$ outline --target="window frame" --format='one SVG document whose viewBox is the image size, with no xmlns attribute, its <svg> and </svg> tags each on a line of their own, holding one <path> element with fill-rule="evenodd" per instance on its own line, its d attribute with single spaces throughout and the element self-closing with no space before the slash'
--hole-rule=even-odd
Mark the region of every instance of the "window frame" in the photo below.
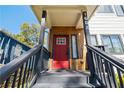
<svg viewBox="0 0 124 93">
<path fill-rule="evenodd" d="M 44 32 L 44 35 L 43 45 L 48 51 L 49 49 L 49 43 L 50 37 L 49 32 L 50 34 L 50 29 L 48 28 L 46 28 Z M 47 38 L 47 42 L 46 43 L 48 44 L 45 44 L 45 39 Z M 44 37 L 47 35 L 48 35 L 48 37 Z"/>
<path fill-rule="evenodd" d="M 94 46 L 98 46 L 98 42 L 97 35 L 96 34 L 92 34 L 91 36 L 90 34 L 90 38 L 93 39 L 91 37 L 94 36 L 95 36 L 96 41 L 96 45 L 92 45 Z M 91 40 L 91 41 L 92 41 L 93 40 Z M 92 44 L 92 43 L 91 42 L 91 44 Z"/>
<path fill-rule="evenodd" d="M 104 45 L 103 42 L 102 36 L 109 36 L 110 41 L 112 46 L 113 52 L 109 52 L 107 53 L 113 54 L 117 55 L 115 54 L 120 55 L 124 54 L 124 45 L 122 40 L 120 34 L 103 34 L 101 35 L 100 35 L 102 43 L 102 45 Z M 111 36 L 118 36 L 118 38 L 120 42 L 121 47 L 123 51 L 122 53 L 117 53 L 114 51 L 114 47 L 112 41 Z"/>
<path fill-rule="evenodd" d="M 78 47 L 77 43 L 78 45 L 77 39 L 77 35 L 76 34 L 72 34 L 71 37 L 71 48 L 72 54 L 71 52 L 72 56 L 72 59 L 78 59 L 79 58 L 78 51 Z M 72 42 L 73 44 L 72 40 L 72 36 L 75 36 L 76 46 L 76 53 L 77 57 L 74 57 L 73 54 L 73 46 Z"/>
<path fill-rule="evenodd" d="M 67 37 L 57 37 L 56 40 L 56 45 L 66 45 L 66 41 L 67 43 L 66 38 Z M 60 43 L 60 41 L 61 41 L 61 42 Z"/>
<path fill-rule="evenodd" d="M 114 9 L 113 9 L 112 5 L 101 5 L 102 6 L 110 6 L 111 8 L 111 12 L 110 11 L 108 12 L 104 11 L 100 11 L 100 6 L 99 7 L 97 11 L 97 13 L 110 13 L 114 13 Z"/>
<path fill-rule="evenodd" d="M 124 5 L 117 5 L 120 6 L 123 13 L 123 15 L 119 15 L 117 11 L 115 6 L 118 6 L 116 5 L 112 6 L 114 7 L 115 13 L 118 17 L 123 17 L 124 15 Z"/>
</svg>

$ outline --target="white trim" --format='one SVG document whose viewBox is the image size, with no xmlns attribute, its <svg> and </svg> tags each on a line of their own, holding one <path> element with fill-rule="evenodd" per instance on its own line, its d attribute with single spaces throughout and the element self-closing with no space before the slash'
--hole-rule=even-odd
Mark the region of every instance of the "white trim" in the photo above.
<svg viewBox="0 0 124 93">
<path fill-rule="evenodd" d="M 114 5 L 112 6 L 115 16 L 117 16 L 117 13 L 115 9 Z"/>
<path fill-rule="evenodd" d="M 122 40 L 123 46 L 124 44 L 124 34 L 122 34 L 121 33 L 120 38 Z"/>
<path fill-rule="evenodd" d="M 100 34 L 96 34 L 96 38 L 97 38 L 98 45 L 102 45 L 102 42 Z"/>
</svg>

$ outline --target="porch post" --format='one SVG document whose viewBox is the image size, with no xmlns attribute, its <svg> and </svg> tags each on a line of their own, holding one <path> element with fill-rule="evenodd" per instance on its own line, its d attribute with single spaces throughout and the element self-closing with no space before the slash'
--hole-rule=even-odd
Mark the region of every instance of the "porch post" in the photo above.
<svg viewBox="0 0 124 93">
<path fill-rule="evenodd" d="M 40 35 L 39 40 L 39 44 L 42 44 L 43 46 L 44 33 L 46 22 L 47 13 L 44 9 L 42 12 L 41 25 Z"/>
<path fill-rule="evenodd" d="M 95 74 L 95 70 L 93 61 L 92 52 L 88 50 L 90 49 L 87 48 L 88 45 L 91 45 L 91 39 L 89 29 L 88 23 L 87 12 L 85 11 L 82 12 L 83 23 L 84 31 L 86 43 L 86 47 L 87 51 L 86 55 L 86 59 L 88 66 L 89 69 L 91 73 L 90 79 L 90 83 L 96 83 Z"/>
<path fill-rule="evenodd" d="M 37 68 L 36 69 L 39 74 L 43 69 L 44 71 L 43 58 L 43 54 L 44 46 L 43 48 L 44 40 L 45 30 L 46 26 L 45 28 L 46 24 L 47 13 L 44 9 L 42 12 L 41 25 L 40 35 L 39 40 L 39 44 L 43 45 L 41 46 L 41 50 L 39 54 L 39 59 L 37 64 Z"/>
<path fill-rule="evenodd" d="M 84 11 L 82 12 L 83 22 L 84 32 L 86 41 L 86 45 L 91 45 L 91 42 L 90 35 L 88 22 L 87 13 L 88 12 Z"/>
</svg>

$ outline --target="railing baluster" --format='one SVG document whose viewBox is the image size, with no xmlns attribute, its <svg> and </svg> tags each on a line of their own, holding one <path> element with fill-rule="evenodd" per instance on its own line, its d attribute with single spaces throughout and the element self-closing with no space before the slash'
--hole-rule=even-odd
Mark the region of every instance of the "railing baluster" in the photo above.
<svg viewBox="0 0 124 93">
<path fill-rule="evenodd" d="M 26 81 L 26 87 L 28 87 L 29 80 L 28 82 L 28 80 L 30 71 L 31 61 L 31 57 L 28 62 L 28 69 Z"/>
<path fill-rule="evenodd" d="M 19 78 L 18 84 L 17 88 L 20 88 L 22 76 L 23 68 L 23 64 L 20 69 Z"/>
<path fill-rule="evenodd" d="M 99 63 L 100 75 L 103 82 L 104 80 L 104 84 L 106 84 L 106 83 L 103 76 L 103 72 L 102 69 L 103 71 L 102 66 L 102 59 L 99 55 Z"/>
<path fill-rule="evenodd" d="M 117 69 L 118 77 L 119 77 L 120 87 L 123 88 L 124 87 L 122 77 L 119 69 Z"/>
<path fill-rule="evenodd" d="M 35 69 L 34 65 L 35 66 L 36 55 L 34 56 L 33 65 L 33 70 L 32 70 L 34 74 L 34 67 Z"/>
<path fill-rule="evenodd" d="M 115 74 L 114 70 L 112 65 L 110 63 L 111 73 L 113 79 L 114 85 L 114 87 L 117 87 L 117 84 Z"/>
<path fill-rule="evenodd" d="M 12 88 L 14 88 L 16 84 L 17 74 L 18 74 L 18 70 L 17 70 L 14 75 L 14 78 L 12 84 Z"/>
<path fill-rule="evenodd" d="M 108 67 L 108 62 L 109 61 L 105 60 L 105 66 L 107 69 L 106 68 L 107 72 L 107 76 L 108 82 L 110 87 L 112 87 L 111 81 L 110 70 L 109 65 Z"/>
<path fill-rule="evenodd" d="M 4 44 L 5 37 L 3 37 L 0 43 L 1 49 L 3 46 L 3 42 Z"/>
<path fill-rule="evenodd" d="M 94 52 L 93 53 L 93 57 L 95 69 L 95 73 L 98 74 L 97 65 L 96 60 L 96 56 Z"/>
<path fill-rule="evenodd" d="M 33 73 L 32 74 L 33 68 L 33 64 L 34 56 L 32 56 L 31 65 L 30 71 L 31 75 L 30 73 L 30 79 L 32 79 Z"/>
<path fill-rule="evenodd" d="M 8 88 L 10 79 L 10 77 L 6 80 L 5 85 L 5 86 L 3 87 Z"/>
<path fill-rule="evenodd" d="M 97 73 L 100 78 L 100 76 L 99 66 L 98 63 L 99 65 L 97 54 L 95 52 L 95 60 Z"/>
<path fill-rule="evenodd" d="M 34 70 L 35 62 L 35 56 L 33 56 L 32 65 L 32 71 L 31 69 L 32 76 L 34 74 Z"/>
<path fill-rule="evenodd" d="M 96 67 L 93 60 L 94 60 L 94 56 L 91 56 L 95 54 L 91 51 L 89 50 L 88 50 L 87 52 L 87 56 L 90 56 L 88 57 L 87 57 L 87 61 L 89 69 L 91 73 L 90 78 L 89 76 L 90 80 L 90 83 L 96 83 L 95 73 L 96 71 L 95 72 L 95 67 Z M 39 70 L 43 70 L 39 68 L 41 67 L 39 65 L 38 69 L 38 73 L 41 71 Z M 39 63 L 38 62 L 38 64 L 39 64 Z"/>
<path fill-rule="evenodd" d="M 95 59 L 95 54 L 92 50 L 91 54 L 92 52 L 93 64 L 96 72 L 96 68 Z"/>
<path fill-rule="evenodd" d="M 101 66 L 101 67 L 103 71 L 103 75 L 104 81 L 106 88 L 108 86 L 105 73 L 106 73 L 104 66 L 103 67 L 104 63 L 103 64 L 104 60 L 102 59 L 101 63 L 102 61 Z"/>
<path fill-rule="evenodd" d="M 1 84 L 1 88 L 4 88 L 5 86 L 6 81 L 5 81 Z"/>
<path fill-rule="evenodd" d="M 101 72 L 102 74 L 101 67 L 101 61 L 100 63 L 101 60 L 99 55 L 97 56 L 98 62 L 98 66 L 100 78 L 103 79 L 102 76 L 102 75 Z"/>
<path fill-rule="evenodd" d="M 25 65 L 24 73 L 23 74 L 25 75 L 23 75 L 22 88 L 24 88 L 26 75 L 27 73 L 26 74 L 27 70 L 27 66 L 28 62 L 26 62 Z"/>
</svg>

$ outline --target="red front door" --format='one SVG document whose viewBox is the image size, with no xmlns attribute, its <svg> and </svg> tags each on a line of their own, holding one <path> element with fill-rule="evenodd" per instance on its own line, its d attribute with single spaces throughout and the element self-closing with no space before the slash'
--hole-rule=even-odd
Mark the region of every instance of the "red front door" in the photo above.
<svg viewBox="0 0 124 93">
<path fill-rule="evenodd" d="M 53 51 L 54 49 L 53 54 L 53 69 L 65 69 L 69 68 L 68 53 L 68 45 L 69 47 L 68 40 L 68 36 L 63 36 L 65 35 L 61 36 L 54 36 L 54 40 L 53 44 L 54 42 L 53 47 L 54 48 Z"/>
</svg>

